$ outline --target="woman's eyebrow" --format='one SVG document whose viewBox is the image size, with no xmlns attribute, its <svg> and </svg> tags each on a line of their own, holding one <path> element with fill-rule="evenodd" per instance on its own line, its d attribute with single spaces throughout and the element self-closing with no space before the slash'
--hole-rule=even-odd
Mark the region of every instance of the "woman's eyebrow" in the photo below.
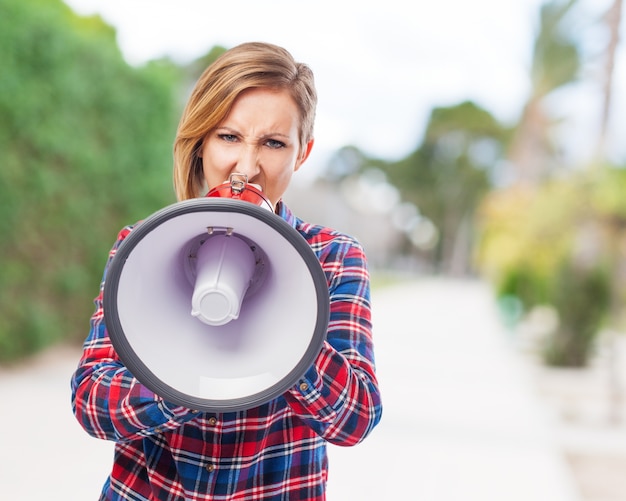
<svg viewBox="0 0 626 501">
<path fill-rule="evenodd" d="M 266 139 L 279 137 L 287 140 L 291 138 L 289 135 L 282 132 L 274 131 L 270 131 L 257 136 L 257 139 Z M 226 132 L 231 133 L 237 135 L 243 135 L 237 129 L 227 126 L 222 126 L 215 128 L 216 132 Z"/>
</svg>

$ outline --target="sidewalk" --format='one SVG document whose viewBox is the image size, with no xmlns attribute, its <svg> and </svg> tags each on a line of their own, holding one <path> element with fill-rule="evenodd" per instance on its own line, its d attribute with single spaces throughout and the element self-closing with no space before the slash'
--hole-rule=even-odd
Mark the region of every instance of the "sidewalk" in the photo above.
<svg viewBox="0 0 626 501">
<path fill-rule="evenodd" d="M 487 289 L 478 283 L 426 280 L 396 288 L 378 291 L 374 296 L 375 333 L 378 373 L 382 389 L 384 410 L 381 424 L 366 441 L 352 449 L 330 448 L 329 501 L 357 500 L 474 501 L 581 501 L 571 474 L 550 427 L 550 420 L 537 400 L 522 365 L 497 321 L 492 300 Z"/>
<path fill-rule="evenodd" d="M 82 429 L 72 414 L 70 400 L 70 378 L 77 364 L 80 354 L 76 349 L 55 348 L 41 355 L 18 369 L 0 370 L 0 499 L 14 501 L 97 501 L 103 483 L 111 466 L 113 446 L 109 443 L 91 438 Z"/>
<path fill-rule="evenodd" d="M 497 322 L 489 291 L 478 283 L 426 280 L 378 291 L 374 295 L 375 332 L 378 372 L 383 393 L 384 411 L 382 423 L 364 443 L 352 448 L 329 447 L 331 467 L 327 501 L 581 501 L 569 468 L 555 440 L 550 419 L 533 390 L 526 370 Z M 95 501 L 110 466 L 112 445 L 86 436 L 71 415 L 69 380 L 79 357 L 76 350 L 55 349 L 20 369 L 0 372 L 0 482 L 2 498 L 18 501 L 62 500 Z"/>
</svg>

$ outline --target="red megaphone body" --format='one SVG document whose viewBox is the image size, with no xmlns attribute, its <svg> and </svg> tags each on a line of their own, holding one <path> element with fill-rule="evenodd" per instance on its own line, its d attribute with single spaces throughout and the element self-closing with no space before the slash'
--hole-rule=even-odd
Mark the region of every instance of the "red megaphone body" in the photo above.
<svg viewBox="0 0 626 501">
<path fill-rule="evenodd" d="M 249 202 L 253 204 L 267 209 L 273 212 L 274 210 L 270 202 L 256 186 L 248 184 L 248 180 L 245 174 L 234 173 L 230 175 L 229 180 L 212 189 L 207 193 L 206 197 L 216 197 L 227 198 Z"/>
</svg>

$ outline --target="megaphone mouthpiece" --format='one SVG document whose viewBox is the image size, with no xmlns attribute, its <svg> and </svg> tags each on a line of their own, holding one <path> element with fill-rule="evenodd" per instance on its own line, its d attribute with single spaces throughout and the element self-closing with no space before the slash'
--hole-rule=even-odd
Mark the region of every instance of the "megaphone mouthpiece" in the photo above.
<svg viewBox="0 0 626 501">
<path fill-rule="evenodd" d="M 274 209 L 270 201 L 266 198 L 261 189 L 252 184 L 248 183 L 248 179 L 247 175 L 239 173 L 233 173 L 229 176 L 229 180 L 212 189 L 207 193 L 206 197 L 219 197 L 245 201 L 268 210 L 274 213 Z"/>
<path fill-rule="evenodd" d="M 251 282 L 255 267 L 255 256 L 247 243 L 232 234 L 210 236 L 198 249 L 196 256 L 196 278 L 192 300 L 192 315 L 208 325 L 217 326 L 223 325 L 237 318 L 246 292 Z"/>
</svg>

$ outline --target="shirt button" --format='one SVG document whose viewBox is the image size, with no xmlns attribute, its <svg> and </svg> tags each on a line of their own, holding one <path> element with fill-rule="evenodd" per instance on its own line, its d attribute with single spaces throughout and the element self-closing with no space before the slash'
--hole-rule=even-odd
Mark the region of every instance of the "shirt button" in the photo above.
<svg viewBox="0 0 626 501">
<path fill-rule="evenodd" d="M 217 421 L 218 420 L 214 417 L 211 417 L 208 421 L 209 425 L 213 426 L 216 425 Z"/>
<path fill-rule="evenodd" d="M 299 387 L 302 392 L 303 392 L 307 391 L 309 387 L 307 383 L 306 382 L 302 382 Z"/>
<path fill-rule="evenodd" d="M 206 472 L 212 473 L 215 469 L 216 468 L 214 464 L 210 464 L 210 463 L 206 465 L 205 468 L 208 471 Z"/>
</svg>

